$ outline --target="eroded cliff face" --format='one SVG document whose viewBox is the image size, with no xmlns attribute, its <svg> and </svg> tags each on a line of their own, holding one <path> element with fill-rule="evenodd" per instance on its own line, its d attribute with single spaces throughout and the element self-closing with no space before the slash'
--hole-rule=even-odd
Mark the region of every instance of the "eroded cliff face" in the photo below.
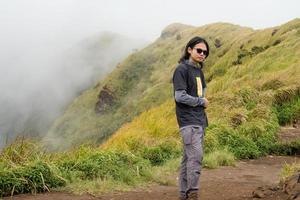
<svg viewBox="0 0 300 200">
<path fill-rule="evenodd" d="M 114 93 L 109 89 L 107 85 L 105 85 L 100 91 L 98 96 L 98 100 L 95 106 L 95 112 L 98 114 L 103 114 L 109 106 L 112 106 L 116 97 Z"/>
</svg>

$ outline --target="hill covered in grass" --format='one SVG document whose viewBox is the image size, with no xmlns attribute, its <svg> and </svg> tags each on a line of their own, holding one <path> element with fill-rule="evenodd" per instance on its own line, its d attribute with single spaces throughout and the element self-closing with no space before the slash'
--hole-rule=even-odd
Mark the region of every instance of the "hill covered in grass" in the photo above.
<svg viewBox="0 0 300 200">
<path fill-rule="evenodd" d="M 211 54 L 207 60 L 204 71 L 208 84 L 208 98 L 211 103 L 207 110 L 210 123 L 207 134 L 207 138 L 212 137 L 216 131 L 223 132 L 224 127 L 233 131 L 235 135 L 243 135 L 243 141 L 249 138 L 256 139 L 262 134 L 267 133 L 273 138 L 278 126 L 278 119 L 273 109 L 273 104 L 277 94 L 279 101 L 279 106 L 290 99 L 294 99 L 299 88 L 300 75 L 299 70 L 299 52 L 300 20 L 296 19 L 282 25 L 261 30 L 257 30 L 226 23 L 216 23 L 198 27 L 194 27 L 181 24 L 171 24 L 162 31 L 161 37 L 145 48 L 130 55 L 122 62 L 107 77 L 75 99 L 69 106 L 61 117 L 57 119 L 49 131 L 48 138 L 55 138 L 53 144 L 61 144 L 57 147 L 61 147 L 79 144 L 86 141 L 92 141 L 96 143 L 101 143 L 109 138 L 114 132 L 119 131 L 112 137 L 116 140 L 128 134 L 133 134 L 127 140 L 134 140 L 138 138 L 146 138 L 147 133 L 154 134 L 159 137 L 172 136 L 178 143 L 178 133 L 173 100 L 172 75 L 184 46 L 191 37 L 199 35 L 207 39 L 211 48 Z M 226 138 L 222 141 L 215 138 L 210 141 L 212 146 L 218 146 L 217 143 L 227 143 Z M 251 143 L 253 154 L 258 156 L 259 150 L 255 147 L 255 143 Z M 111 139 L 109 143 L 117 143 Z M 119 143 L 125 143 L 121 139 Z"/>
<path fill-rule="evenodd" d="M 215 38 L 215 41 L 208 40 L 212 47 L 212 55 L 206 64 L 205 71 L 208 84 L 208 98 L 210 102 L 208 110 L 209 126 L 206 131 L 205 144 L 205 152 L 213 155 L 221 150 L 226 149 L 237 158 L 255 158 L 267 154 L 282 150 L 277 142 L 277 131 L 280 125 L 291 124 L 300 119 L 300 29 L 300 20 L 296 19 L 280 26 L 257 31 L 241 29 L 236 33 L 233 25 L 215 24 L 199 28 L 189 29 L 207 38 Z M 171 94 L 168 99 L 160 105 L 148 110 L 137 117 L 133 121 L 122 126 L 102 147 L 108 149 L 121 149 L 129 151 L 144 151 L 145 146 L 156 146 L 174 143 L 174 149 L 181 147 L 180 138 L 175 116 L 174 101 Z M 205 34 L 208 30 L 212 31 L 213 36 Z M 174 69 L 173 65 L 167 75 L 169 76 Z M 232 28 L 225 31 L 222 27 Z M 218 160 L 214 157 L 211 161 Z M 170 86 L 165 89 L 171 90 Z M 204 29 L 204 32 L 197 31 Z M 223 33 L 218 36 L 218 32 Z M 188 38 L 194 35 L 190 34 Z"/>
<path fill-rule="evenodd" d="M 86 91 L 75 99 L 69 106 L 61 117 L 57 119 L 51 128 L 46 139 L 54 144 L 61 144 L 56 146 L 60 147 L 78 144 L 87 140 L 100 142 L 104 141 L 125 123 L 130 121 L 136 116 L 147 110 L 164 102 L 172 97 L 172 92 L 171 77 L 182 49 L 188 39 L 194 35 L 201 35 L 208 38 L 212 46 L 212 55 L 208 61 L 207 65 L 207 69 L 217 61 L 217 54 L 214 54 L 215 51 L 225 51 L 229 50 L 232 42 L 238 38 L 253 32 L 253 30 L 229 24 L 217 23 L 198 28 L 193 27 L 180 24 L 172 24 L 162 31 L 161 37 L 145 48 L 129 56 L 122 62 L 105 79 L 101 81 L 92 88 Z M 214 46 L 215 38 L 219 38 L 222 43 L 218 49 Z"/>
</svg>

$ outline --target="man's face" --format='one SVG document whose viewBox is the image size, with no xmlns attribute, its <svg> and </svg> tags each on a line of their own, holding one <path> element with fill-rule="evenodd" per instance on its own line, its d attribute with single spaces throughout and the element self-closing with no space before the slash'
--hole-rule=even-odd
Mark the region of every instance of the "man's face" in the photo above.
<svg viewBox="0 0 300 200">
<path fill-rule="evenodd" d="M 200 62 L 204 61 L 206 57 L 205 51 L 206 52 L 207 52 L 207 48 L 205 44 L 203 43 L 199 43 L 195 45 L 193 49 L 189 48 L 188 47 L 188 51 L 190 54 L 190 58 L 194 59 L 192 60 L 199 63 Z"/>
</svg>

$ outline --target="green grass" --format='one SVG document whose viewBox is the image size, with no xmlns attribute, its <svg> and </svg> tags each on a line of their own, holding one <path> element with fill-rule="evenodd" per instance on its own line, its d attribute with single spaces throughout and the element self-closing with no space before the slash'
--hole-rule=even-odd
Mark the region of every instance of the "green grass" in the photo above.
<svg viewBox="0 0 300 200">
<path fill-rule="evenodd" d="M 290 125 L 295 121 L 300 120 L 300 95 L 293 99 L 284 103 L 275 105 L 275 107 L 279 121 L 280 125 L 285 125 L 289 124 Z"/>
<path fill-rule="evenodd" d="M 300 139 L 298 139 L 294 141 L 284 142 L 278 141 L 271 145 L 270 149 L 270 153 L 277 155 L 290 155 L 294 156 L 295 155 L 299 155 L 300 153 Z"/>
<path fill-rule="evenodd" d="M 229 150 L 225 149 L 220 149 L 207 154 L 207 155 L 204 156 L 203 162 L 203 166 L 207 168 L 213 169 L 218 167 L 221 166 L 235 166 L 235 163 L 236 159 L 234 155 Z"/>
<path fill-rule="evenodd" d="M 168 160 L 176 158 L 181 154 L 181 150 L 170 143 L 163 143 L 158 146 L 148 147 L 144 147 L 141 153 L 141 157 L 145 159 L 150 161 L 152 165 L 161 165 L 165 163 Z"/>
<path fill-rule="evenodd" d="M 156 147 L 148 148 L 144 147 L 141 151 L 134 154 L 131 152 L 104 150 L 84 144 L 79 147 L 63 152 L 49 152 L 45 151 L 44 147 L 33 141 L 27 140 L 18 140 L 6 148 L 1 152 L 0 163 L 0 197 L 14 195 L 24 193 L 36 193 L 50 191 L 67 191 L 79 194 L 85 192 L 96 194 L 113 190 L 118 190 L 122 191 L 137 187 L 145 186 L 151 182 L 162 184 L 171 184 L 172 180 L 168 180 L 168 176 L 175 171 L 178 171 L 174 164 L 182 151 L 173 148 L 172 143 L 164 143 Z"/>
<path fill-rule="evenodd" d="M 48 191 L 56 188 L 65 186 L 76 189 L 79 183 L 89 183 L 102 181 L 108 184 L 114 182 L 126 185 L 135 185 L 139 182 L 151 180 L 151 166 L 150 161 L 134 155 L 125 153 L 105 151 L 87 146 L 82 146 L 78 149 L 66 152 L 56 153 L 41 153 L 42 149 L 29 141 L 17 142 L 7 148 L 1 153 L 0 168 L 0 196 L 6 196 L 14 194 L 27 193 L 34 193 Z M 18 159 L 12 155 L 19 155 Z"/>
<path fill-rule="evenodd" d="M 282 168 L 280 174 L 280 181 L 283 182 L 287 179 L 300 171 L 300 164 L 299 162 L 295 162 L 291 164 L 289 164 L 285 163 Z"/>
</svg>

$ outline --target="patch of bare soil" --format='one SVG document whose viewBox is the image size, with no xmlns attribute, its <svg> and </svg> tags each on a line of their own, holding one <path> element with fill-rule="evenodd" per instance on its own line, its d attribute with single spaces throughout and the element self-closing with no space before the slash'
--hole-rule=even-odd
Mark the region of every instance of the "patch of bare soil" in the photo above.
<svg viewBox="0 0 300 200">
<path fill-rule="evenodd" d="M 266 185 L 258 187 L 258 188 L 253 191 L 253 195 L 254 199 L 271 200 L 300 200 L 300 171 L 293 175 L 293 176 L 281 183 L 273 185 Z M 281 130 L 279 135 L 279 139 L 284 142 L 290 142 L 296 140 L 300 138 L 300 128 L 294 124 L 293 127 L 281 127 Z"/>
<path fill-rule="evenodd" d="M 281 141 L 288 142 L 293 141 L 300 138 L 300 126 L 299 128 L 291 127 L 281 127 L 281 130 L 279 134 L 279 138 Z"/>
</svg>

